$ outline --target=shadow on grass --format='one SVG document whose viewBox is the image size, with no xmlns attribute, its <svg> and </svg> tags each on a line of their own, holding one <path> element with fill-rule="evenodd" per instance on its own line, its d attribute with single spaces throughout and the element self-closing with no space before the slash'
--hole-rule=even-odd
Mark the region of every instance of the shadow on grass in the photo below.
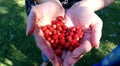
<svg viewBox="0 0 120 66">
<path fill-rule="evenodd" d="M 25 6 L 19 6 L 17 2 L 18 1 L 12 0 L 8 1 L 4 0 L 1 0 L 0 3 L 0 66 L 4 65 L 7 66 L 38 66 L 39 63 L 41 63 L 40 51 L 39 50 L 36 46 L 36 45 L 33 38 L 31 37 L 26 36 L 25 33 L 26 29 L 24 28 L 26 28 L 25 21 L 26 16 L 25 11 Z M 17 0 L 19 1 L 21 0 Z"/>
</svg>

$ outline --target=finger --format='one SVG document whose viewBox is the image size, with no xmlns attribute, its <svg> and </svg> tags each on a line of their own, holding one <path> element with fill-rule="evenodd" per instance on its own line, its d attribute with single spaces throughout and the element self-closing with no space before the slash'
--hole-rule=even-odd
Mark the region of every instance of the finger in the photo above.
<svg viewBox="0 0 120 66">
<path fill-rule="evenodd" d="M 62 66 L 62 61 L 61 57 L 58 57 L 58 61 L 60 65 L 61 66 Z"/>
<path fill-rule="evenodd" d="M 36 43 L 38 48 L 50 59 L 54 60 L 56 55 L 55 54 L 49 43 L 46 41 L 45 40 L 42 35 L 36 34 L 34 34 L 35 36 Z M 39 31 L 41 32 L 43 31 Z M 43 33 L 41 33 L 41 34 L 42 34 Z"/>
<path fill-rule="evenodd" d="M 71 53 L 73 52 L 67 53 L 67 56 L 65 57 L 66 63 L 65 61 L 65 66 L 74 66 L 74 65 L 82 56 L 82 54 L 79 58 L 75 58 L 71 56 L 73 55 Z"/>
<path fill-rule="evenodd" d="M 28 16 L 27 21 L 27 25 L 26 29 L 27 27 L 26 31 L 26 35 L 30 35 L 34 32 L 35 26 L 34 18 L 35 20 L 34 12 L 31 11 L 29 15 Z"/>
<path fill-rule="evenodd" d="M 63 60 L 64 60 L 67 52 L 68 51 L 64 50 L 61 57 L 62 59 Z"/>
<path fill-rule="evenodd" d="M 67 51 L 63 64 L 63 66 L 70 66 L 69 62 L 68 61 L 70 57 L 71 53 L 70 51 Z"/>
<path fill-rule="evenodd" d="M 69 57 L 67 61 L 68 61 L 68 62 L 67 66 L 74 66 L 77 61 L 84 56 L 82 55 L 80 55 L 79 58 L 75 58 L 71 56 Z"/>
<path fill-rule="evenodd" d="M 72 53 L 72 57 L 77 58 L 78 58 L 85 53 L 89 52 L 91 50 L 92 46 L 89 40 L 85 40 L 80 46 L 81 47 L 76 48 Z"/>
<path fill-rule="evenodd" d="M 37 37 L 35 36 L 37 44 L 37 45 L 43 53 L 47 56 L 49 60 L 53 65 L 54 66 L 59 66 L 60 65 L 60 61 L 59 63 L 60 59 L 59 61 L 58 58 L 55 54 L 52 48 L 48 45 L 47 44 L 43 39 L 44 38 Z"/>
<path fill-rule="evenodd" d="M 102 20 L 100 19 L 96 20 L 100 22 L 94 23 L 96 24 L 91 25 L 92 31 L 91 40 L 91 44 L 92 42 L 93 47 L 98 48 L 99 46 L 100 40 L 102 33 Z"/>
</svg>

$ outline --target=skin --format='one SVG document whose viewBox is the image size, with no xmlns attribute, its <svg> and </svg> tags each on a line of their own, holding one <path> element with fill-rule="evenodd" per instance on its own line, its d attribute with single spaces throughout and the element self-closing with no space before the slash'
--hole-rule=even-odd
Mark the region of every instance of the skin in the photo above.
<svg viewBox="0 0 120 66">
<path fill-rule="evenodd" d="M 34 36 L 35 36 L 36 43 L 38 47 L 49 59 L 53 65 L 54 66 L 60 66 L 61 64 L 61 59 L 58 57 L 56 55 L 48 42 L 44 39 L 43 34 L 41 30 L 41 26 L 43 26 L 51 23 L 52 19 L 53 20 L 58 16 L 64 16 L 64 10 L 61 5 L 58 1 L 50 0 L 51 1 L 44 2 L 38 5 L 32 7 L 32 8 L 27 20 L 26 34 L 29 35 L 27 34 L 32 34 L 32 32 L 34 32 Z"/>
<path fill-rule="evenodd" d="M 98 48 L 99 46 L 100 40 L 102 33 L 102 21 L 95 13 L 95 11 L 100 10 L 102 8 L 106 7 L 112 3 L 113 2 L 115 1 L 113 0 L 106 0 L 108 1 L 104 0 L 84 0 L 82 1 L 81 1 L 75 4 L 69 9 L 68 10 L 66 13 L 65 20 L 67 26 L 69 27 L 76 26 L 80 26 L 82 28 L 85 33 L 84 37 L 80 43 L 81 44 L 80 47 L 77 48 L 71 52 L 68 51 L 65 53 L 64 54 L 65 59 L 64 60 L 63 66 L 74 66 L 74 65 L 79 59 L 83 57 L 84 54 L 90 51 L 93 47 Z M 97 6 L 94 6 L 95 4 Z M 92 5 L 93 3 L 94 5 Z"/>
<path fill-rule="evenodd" d="M 116 0 L 83 0 L 79 2 L 77 2 L 79 6 L 84 6 L 89 8 L 94 11 L 97 11 L 108 6 L 114 2 Z"/>
<path fill-rule="evenodd" d="M 86 7 L 80 7 L 76 5 L 74 6 L 66 12 L 66 16 L 65 17 L 66 21 L 66 25 L 69 27 L 76 26 L 80 26 L 83 30 L 85 33 L 84 37 L 80 43 L 80 47 L 76 48 L 73 52 L 68 52 L 70 51 L 66 52 L 65 58 L 66 57 L 64 60 L 63 66 L 73 66 L 83 55 L 84 54 L 90 51 L 93 47 L 98 48 L 99 46 L 100 40 L 102 32 L 102 20 L 90 9 Z"/>
<path fill-rule="evenodd" d="M 69 9 L 65 12 L 64 8 L 62 6 L 59 2 L 58 0 L 37 0 L 37 2 L 41 4 L 34 6 L 33 5 L 33 9 L 32 7 L 29 17 L 28 15 L 27 24 L 27 28 L 26 33 L 27 35 L 32 33 L 33 31 L 35 37 L 36 43 L 38 47 L 49 59 L 52 62 L 53 66 L 72 66 L 86 53 L 90 51 L 93 47 L 98 48 L 99 46 L 101 36 L 102 32 L 102 20 L 95 14 L 95 10 L 96 11 L 111 4 L 114 0 L 109 0 L 109 2 L 105 0 L 85 0 L 78 2 L 75 4 Z M 85 33 L 84 37 L 81 42 L 80 41 L 81 46 L 77 48 L 72 52 L 68 51 L 64 51 L 62 58 L 56 56 L 53 50 L 48 42 L 46 42 L 43 36 L 43 34 L 41 30 L 41 26 L 43 26 L 51 23 L 51 21 L 55 19 L 58 16 L 65 16 L 65 20 L 67 27 L 78 26 L 80 26 L 82 28 Z M 92 6 L 91 4 L 96 4 L 96 6 Z"/>
</svg>

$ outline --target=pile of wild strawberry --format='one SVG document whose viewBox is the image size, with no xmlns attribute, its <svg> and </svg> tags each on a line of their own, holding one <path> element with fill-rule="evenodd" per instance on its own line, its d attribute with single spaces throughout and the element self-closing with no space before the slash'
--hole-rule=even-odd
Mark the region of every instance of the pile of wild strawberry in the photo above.
<svg viewBox="0 0 120 66">
<path fill-rule="evenodd" d="M 61 16 L 58 16 L 55 21 L 54 19 L 51 23 L 53 24 L 49 25 L 43 26 L 41 28 L 44 34 L 45 39 L 51 44 L 51 46 L 54 50 L 57 56 L 61 56 L 62 55 L 62 51 L 65 50 L 73 51 L 74 49 L 80 46 L 79 42 L 81 39 L 82 38 L 83 38 L 84 33 L 79 26 L 71 27 L 72 28 L 67 28 L 63 21 L 64 21 L 64 18 Z"/>
</svg>

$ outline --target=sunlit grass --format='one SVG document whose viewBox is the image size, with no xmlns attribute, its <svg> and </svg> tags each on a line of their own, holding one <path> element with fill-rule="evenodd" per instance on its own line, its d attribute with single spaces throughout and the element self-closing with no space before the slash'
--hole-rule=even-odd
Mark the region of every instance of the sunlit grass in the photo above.
<svg viewBox="0 0 120 66">
<path fill-rule="evenodd" d="M 8 13 L 8 10 L 7 12 L 6 7 L 0 7 L 0 13 L 4 13 L 2 14 Z"/>
</svg>

